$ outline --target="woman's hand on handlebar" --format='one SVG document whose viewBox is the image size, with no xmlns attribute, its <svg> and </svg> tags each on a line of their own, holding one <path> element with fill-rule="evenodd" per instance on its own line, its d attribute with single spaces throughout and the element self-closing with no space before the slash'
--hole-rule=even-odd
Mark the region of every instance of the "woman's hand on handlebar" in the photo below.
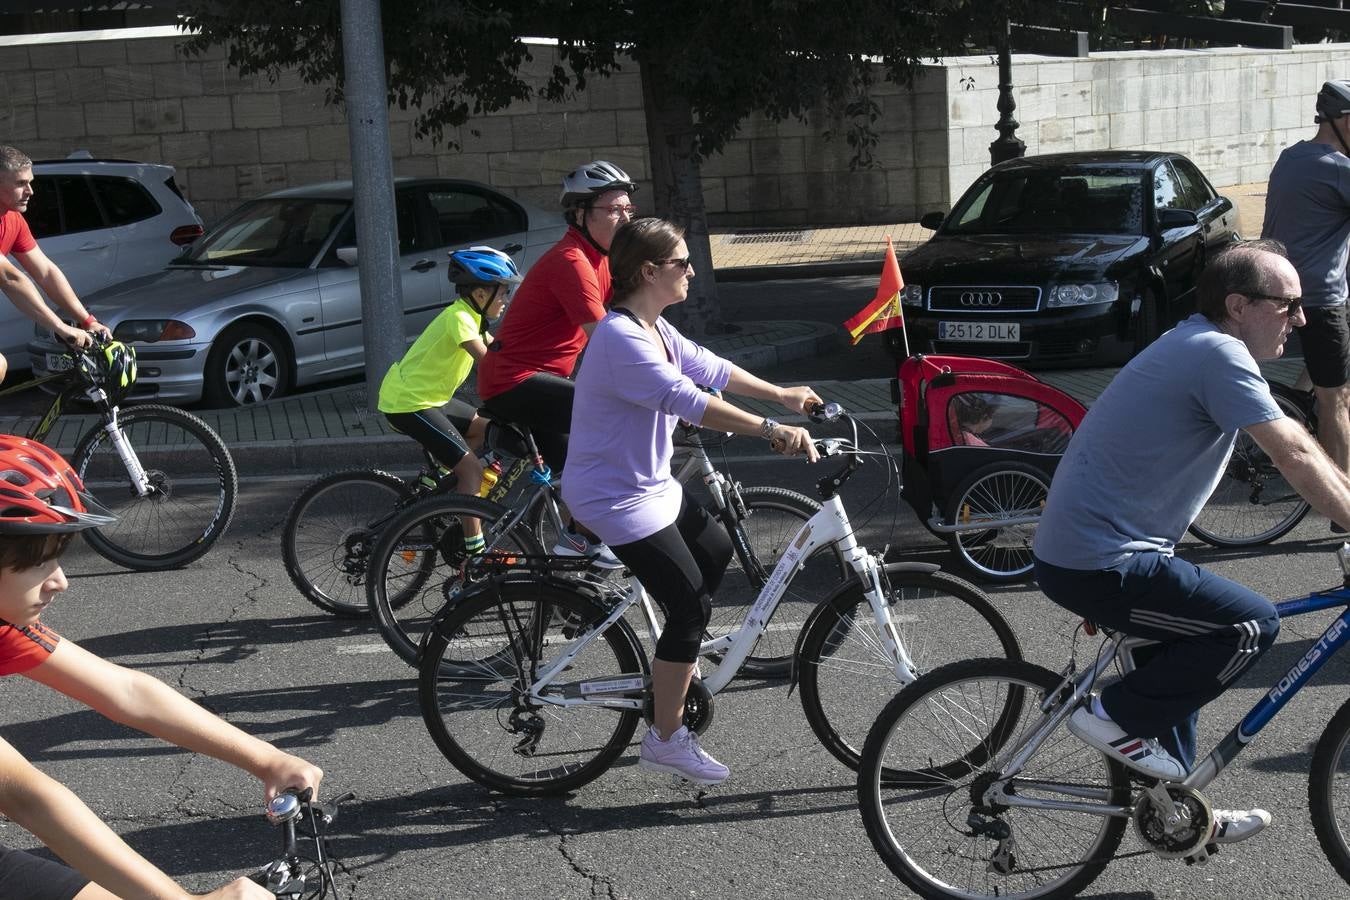
<svg viewBox="0 0 1350 900">
<path fill-rule="evenodd" d="M 268 803 L 279 794 L 289 790 L 298 791 L 309 787 L 313 792 L 312 800 L 317 802 L 319 798 L 319 785 L 323 777 L 323 771 L 318 767 L 301 758 L 277 750 L 275 757 L 270 760 L 259 776 L 264 783 L 266 800 Z"/>
<path fill-rule="evenodd" d="M 808 431 L 804 428 L 792 426 L 778 425 L 770 442 L 770 446 L 774 451 L 786 456 L 806 455 L 808 462 L 815 463 L 820 457 L 812 438 Z"/>
<path fill-rule="evenodd" d="M 240 877 L 234 881 L 205 895 L 194 895 L 215 900 L 270 900 L 275 900 L 275 896 L 272 892 L 257 884 L 247 877 Z"/>
<path fill-rule="evenodd" d="M 53 331 L 59 341 L 69 346 L 82 349 L 90 347 L 93 343 L 93 337 L 88 331 L 62 323 L 59 329 Z"/>
<path fill-rule="evenodd" d="M 786 410 L 796 414 L 807 415 L 812 407 L 823 402 L 812 388 L 805 386 L 782 388 L 780 401 Z"/>
</svg>

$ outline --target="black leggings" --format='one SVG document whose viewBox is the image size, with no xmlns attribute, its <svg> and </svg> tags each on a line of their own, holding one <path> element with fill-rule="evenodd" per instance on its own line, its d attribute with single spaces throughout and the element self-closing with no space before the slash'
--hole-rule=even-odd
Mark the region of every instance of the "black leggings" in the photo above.
<svg viewBox="0 0 1350 900">
<path fill-rule="evenodd" d="M 473 407 L 462 401 L 452 399 L 445 406 L 408 413 L 385 413 L 386 418 L 394 429 L 415 439 L 443 466 L 453 469 L 470 450 L 463 434 L 475 414 Z"/>
<path fill-rule="evenodd" d="M 656 646 L 655 658 L 670 662 L 689 663 L 695 662 L 711 613 L 711 596 L 716 590 L 732 557 L 733 547 L 725 528 L 686 493 L 676 522 L 645 538 L 621 545 L 612 545 L 611 549 L 651 595 L 666 617 L 663 633 Z"/>
<path fill-rule="evenodd" d="M 544 459 L 555 475 L 560 474 L 566 460 L 571 422 L 575 385 L 571 380 L 549 373 L 540 372 L 533 374 L 520 384 L 484 401 L 483 406 L 501 418 L 529 428 Z"/>
<path fill-rule="evenodd" d="M 24 900 L 69 900 L 74 897 L 88 885 L 89 881 L 77 872 L 60 863 L 0 844 L 0 897 L 24 898 Z"/>
</svg>

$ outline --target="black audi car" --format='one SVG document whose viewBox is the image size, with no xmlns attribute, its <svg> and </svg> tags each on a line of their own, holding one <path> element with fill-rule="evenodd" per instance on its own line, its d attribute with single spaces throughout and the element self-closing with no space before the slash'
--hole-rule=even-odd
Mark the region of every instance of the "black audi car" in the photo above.
<svg viewBox="0 0 1350 900">
<path fill-rule="evenodd" d="M 1101 151 L 1028 157 L 999 164 L 981 176 L 946 215 L 930 212 L 920 223 L 937 234 L 899 261 L 906 286 L 901 293 L 911 352 L 941 353 L 1002 359 L 1035 366 L 1123 363 L 1193 309 L 1194 283 L 1207 257 L 1237 239 L 1237 212 L 1190 160 L 1180 154 L 1142 151 Z M 898 356 L 904 353 L 900 329 L 886 334 L 888 347 Z"/>
</svg>

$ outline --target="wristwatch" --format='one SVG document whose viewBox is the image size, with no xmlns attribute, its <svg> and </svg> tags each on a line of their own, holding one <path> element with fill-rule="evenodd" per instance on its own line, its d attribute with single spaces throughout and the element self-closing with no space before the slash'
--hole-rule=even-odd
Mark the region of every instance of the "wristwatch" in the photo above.
<svg viewBox="0 0 1350 900">
<path fill-rule="evenodd" d="M 766 417 L 762 422 L 760 428 L 760 437 L 768 441 L 772 441 L 775 435 L 776 429 L 780 427 L 779 423 L 774 419 Z"/>
</svg>

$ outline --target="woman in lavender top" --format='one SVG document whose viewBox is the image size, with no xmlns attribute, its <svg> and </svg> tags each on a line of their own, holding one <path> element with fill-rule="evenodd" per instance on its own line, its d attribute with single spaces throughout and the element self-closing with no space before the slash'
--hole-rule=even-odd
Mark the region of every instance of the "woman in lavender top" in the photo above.
<svg viewBox="0 0 1350 900">
<path fill-rule="evenodd" d="M 693 271 L 681 228 L 663 220 L 648 218 L 627 223 L 614 235 L 609 258 L 614 298 L 611 310 L 595 329 L 577 376 L 571 435 L 561 493 L 574 517 L 604 541 L 664 610 L 667 619 L 652 665 L 655 723 L 641 742 L 640 768 L 674 774 L 698 783 L 715 784 L 725 779 L 729 771 L 699 747 L 697 737 L 682 725 L 685 697 L 711 609 L 711 598 L 733 553 L 728 535 L 671 475 L 672 431 L 678 418 L 720 431 L 763 437 L 780 453 L 818 458 L 809 433 L 739 409 L 700 390 L 698 384 L 780 404 L 791 413 L 803 413 L 820 399 L 809 387 L 782 388 L 762 380 L 683 337 L 660 315 L 667 306 L 685 301 Z"/>
</svg>

